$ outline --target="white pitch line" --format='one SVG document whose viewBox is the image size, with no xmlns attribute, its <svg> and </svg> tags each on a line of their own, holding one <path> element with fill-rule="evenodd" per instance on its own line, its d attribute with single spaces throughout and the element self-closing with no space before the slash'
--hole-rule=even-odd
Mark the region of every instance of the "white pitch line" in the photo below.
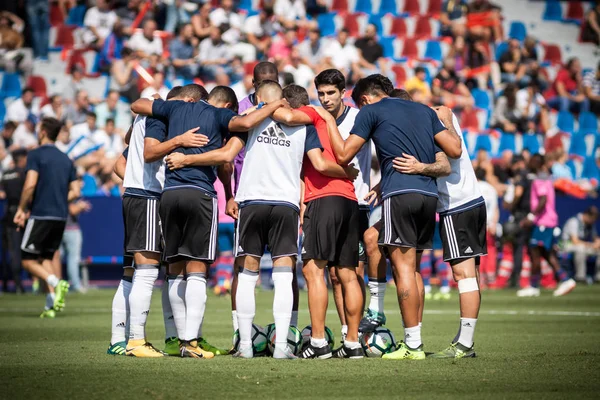
<svg viewBox="0 0 600 400">
<path fill-rule="evenodd" d="M 507 316 L 532 315 L 541 316 L 555 316 L 578 317 L 600 317 L 600 312 L 574 311 L 560 311 L 552 310 L 548 311 L 528 310 L 519 311 L 515 310 L 484 310 L 480 310 L 480 314 Z M 76 307 L 72 308 L 67 307 L 64 312 L 87 313 L 93 313 L 108 314 L 111 310 L 108 308 L 80 308 Z M 8 314 L 27 313 L 36 313 L 40 311 L 40 308 L 0 308 L 0 313 Z M 460 311 L 427 309 L 423 313 L 433 315 L 458 315 Z M 211 311 L 221 313 L 230 312 L 230 309 L 220 309 Z M 398 314 L 398 310 L 383 310 L 388 314 Z M 328 310 L 328 314 L 337 314 L 336 310 Z M 300 310 L 299 312 L 303 314 L 308 314 L 308 310 Z M 263 312 L 272 312 L 272 309 L 264 309 Z"/>
</svg>

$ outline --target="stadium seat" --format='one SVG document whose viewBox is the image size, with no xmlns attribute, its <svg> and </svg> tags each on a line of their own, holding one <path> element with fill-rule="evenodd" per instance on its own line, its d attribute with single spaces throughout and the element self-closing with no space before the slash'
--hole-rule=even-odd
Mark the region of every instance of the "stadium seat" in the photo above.
<svg viewBox="0 0 600 400">
<path fill-rule="evenodd" d="M 594 113 L 588 112 L 582 112 L 579 116 L 579 133 L 594 133 L 598 132 L 598 123 L 597 118 Z"/>
<path fill-rule="evenodd" d="M 582 173 L 582 178 L 600 180 L 600 170 L 596 162 L 595 157 L 591 156 L 585 159 L 583 164 Z"/>
<path fill-rule="evenodd" d="M 546 0 L 546 6 L 543 15 L 543 20 L 552 21 L 562 21 L 562 8 L 560 2 L 557 0 Z"/>
<path fill-rule="evenodd" d="M 543 61 L 548 62 L 552 64 L 562 64 L 562 56 L 560 47 L 557 45 L 549 44 L 551 45 L 545 45 L 545 52 Z"/>
<path fill-rule="evenodd" d="M 335 20 L 336 13 L 325 13 L 317 16 L 317 22 L 323 36 L 327 36 L 335 34 L 336 31 Z"/>
<path fill-rule="evenodd" d="M 540 140 L 539 136 L 536 134 L 526 134 L 528 135 L 523 135 L 523 148 L 528 150 L 533 154 L 539 153 L 541 147 Z"/>
<path fill-rule="evenodd" d="M 473 89 L 472 92 L 475 104 L 475 107 L 480 108 L 487 110 L 491 109 L 490 108 L 490 98 L 488 93 L 487 92 L 480 89 Z"/>
<path fill-rule="evenodd" d="M 503 53 L 507 51 L 508 49 L 508 43 L 506 42 L 501 42 L 496 46 L 495 55 L 495 59 L 498 60 L 499 60 Z"/>
<path fill-rule="evenodd" d="M 348 1 L 346 0 L 333 0 L 332 6 L 331 7 L 331 11 L 342 12 L 346 12 L 349 10 Z"/>
<path fill-rule="evenodd" d="M 355 14 L 347 14 L 345 18 L 344 24 L 344 28 L 348 31 L 350 36 L 355 37 L 359 35 L 360 31 L 360 25 L 358 19 L 359 15 Z"/>
<path fill-rule="evenodd" d="M 509 150 L 516 154 L 516 145 L 515 134 L 506 133 L 502 132 L 500 138 L 499 153 L 501 153 L 506 150 Z"/>
<path fill-rule="evenodd" d="M 0 99 L 0 128 L 3 126 L 4 120 L 6 113 L 6 107 L 4 102 L 3 99 Z"/>
<path fill-rule="evenodd" d="M 437 18 L 440 15 L 441 11 L 442 4 L 442 0 L 429 0 L 428 8 L 427 11 L 427 15 L 433 18 Z"/>
<path fill-rule="evenodd" d="M 484 150 L 488 152 L 492 152 L 492 145 L 491 140 L 489 136 L 484 134 L 480 134 L 479 136 L 478 134 L 475 144 L 475 152 L 479 151 L 480 150 Z"/>
<path fill-rule="evenodd" d="M 442 61 L 443 57 L 442 54 L 442 50 L 440 42 L 436 41 L 428 41 L 426 44 L 424 59 L 429 60 Z"/>
<path fill-rule="evenodd" d="M 527 30 L 525 25 L 523 22 L 519 21 L 513 21 L 510 26 L 509 35 L 510 39 L 516 39 L 520 41 L 522 41 L 526 38 L 527 34 Z"/>
<path fill-rule="evenodd" d="M 393 73 L 395 74 L 395 83 L 396 87 L 400 87 L 403 86 L 404 82 L 405 82 L 407 77 L 405 76 L 407 75 L 403 65 L 399 64 L 394 64 L 391 68 Z"/>
<path fill-rule="evenodd" d="M 49 17 L 51 26 L 58 26 L 64 24 L 65 17 L 64 16 L 60 7 L 57 2 L 51 2 L 50 4 L 50 8 Z"/>
<path fill-rule="evenodd" d="M 567 166 L 570 170 L 574 179 L 576 180 L 581 179 L 583 170 L 583 166 L 581 161 L 576 159 L 571 159 L 566 162 Z"/>
<path fill-rule="evenodd" d="M 463 129 L 479 132 L 479 123 L 477 115 L 477 110 L 473 108 L 464 109 L 460 115 L 460 124 Z"/>
<path fill-rule="evenodd" d="M 410 59 L 414 59 L 418 58 L 418 51 L 417 40 L 413 38 L 405 38 L 404 41 L 402 52 L 402 57 L 405 57 Z"/>
<path fill-rule="evenodd" d="M 19 79 L 19 75 L 16 73 L 5 73 L 2 80 L 2 84 L 0 88 L 0 99 L 11 97 L 21 97 L 21 84 Z"/>
<path fill-rule="evenodd" d="M 67 48 L 71 48 L 74 46 L 75 42 L 73 31 L 78 27 L 67 25 L 60 25 L 57 29 L 56 39 L 55 44 L 56 47 Z"/>
<path fill-rule="evenodd" d="M 393 35 L 399 38 L 405 38 L 407 34 L 407 28 L 406 23 L 404 18 L 400 17 L 395 17 L 393 20 L 390 31 L 390 35 Z"/>
<path fill-rule="evenodd" d="M 413 35 L 415 39 L 428 39 L 432 37 L 432 31 L 430 19 L 428 16 L 420 16 L 416 22 L 415 30 Z"/>
<path fill-rule="evenodd" d="M 360 12 L 371 15 L 373 11 L 372 8 L 372 4 L 371 0 L 356 0 L 355 10 L 353 11 L 358 12 Z"/>
<path fill-rule="evenodd" d="M 387 36 L 385 37 L 381 37 L 380 40 L 380 44 L 382 45 L 383 49 L 383 56 L 387 58 L 393 58 L 395 57 L 394 44 L 395 37 L 391 36 Z"/>
<path fill-rule="evenodd" d="M 568 21 L 577 21 L 581 22 L 583 20 L 584 16 L 584 11 L 583 7 L 582 2 L 572 1 L 568 2 L 567 3 L 567 10 L 565 18 Z"/>
<path fill-rule="evenodd" d="M 574 133 L 574 124 L 575 122 L 573 114 L 567 111 L 562 111 L 558 113 L 557 126 L 560 131 L 565 133 L 572 134 Z"/>
<path fill-rule="evenodd" d="M 84 70 L 85 71 L 87 71 L 86 62 L 82 50 L 74 50 L 76 51 L 72 51 L 67 62 L 67 64 L 66 73 L 69 74 L 73 66 L 77 65 L 81 66 Z"/>
<path fill-rule="evenodd" d="M 34 91 L 34 95 L 37 97 L 46 98 L 47 96 L 47 87 L 46 82 L 43 76 L 39 76 L 31 75 L 28 79 L 26 85 L 27 87 L 31 87 Z"/>
<path fill-rule="evenodd" d="M 382 21 L 381 19 L 383 15 L 377 14 L 373 15 L 371 15 L 368 20 L 368 24 L 372 24 L 376 27 L 378 36 L 383 34 L 383 26 Z"/>
<path fill-rule="evenodd" d="M 243 9 L 241 10 L 251 11 L 253 8 L 252 0 L 240 0 L 238 8 Z"/>
<path fill-rule="evenodd" d="M 391 13 L 389 14 L 397 15 L 398 10 L 397 9 L 396 0 L 381 0 L 381 2 L 379 10 L 379 14 L 383 15 L 386 14 Z"/>
<path fill-rule="evenodd" d="M 420 14 L 420 7 L 419 0 L 404 0 L 404 7 L 403 12 L 411 14 L 416 15 Z"/>
<path fill-rule="evenodd" d="M 84 19 L 87 9 L 85 5 L 79 5 L 70 9 L 68 13 L 67 19 L 65 23 L 68 25 L 74 25 L 80 27 L 84 27 Z"/>
</svg>

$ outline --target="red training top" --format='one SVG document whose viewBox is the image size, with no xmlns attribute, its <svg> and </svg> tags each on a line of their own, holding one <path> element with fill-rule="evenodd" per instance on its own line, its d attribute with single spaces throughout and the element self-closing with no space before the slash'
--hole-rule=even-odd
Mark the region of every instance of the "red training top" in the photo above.
<svg viewBox="0 0 600 400">
<path fill-rule="evenodd" d="M 353 182 L 346 178 L 334 178 L 323 175 L 316 170 L 306 155 L 303 164 L 305 187 L 304 203 L 323 197 L 330 196 L 341 196 L 357 202 Z M 329 138 L 327 124 L 313 108 L 306 106 L 298 109 L 306 114 L 311 118 L 316 129 L 323 149 L 323 157 L 336 163 L 336 159 Z"/>
</svg>

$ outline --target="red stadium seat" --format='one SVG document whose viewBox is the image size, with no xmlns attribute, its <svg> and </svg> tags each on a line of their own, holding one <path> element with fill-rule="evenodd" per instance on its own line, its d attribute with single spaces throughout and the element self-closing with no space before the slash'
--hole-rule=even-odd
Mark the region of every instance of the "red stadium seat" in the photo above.
<svg viewBox="0 0 600 400">
<path fill-rule="evenodd" d="M 348 4 L 348 0 L 333 0 L 333 5 L 332 3 L 331 11 L 346 12 L 349 10 Z"/>
<path fill-rule="evenodd" d="M 61 25 L 57 27 L 57 32 L 55 44 L 56 47 L 68 48 L 72 48 L 75 43 L 73 32 L 78 27 L 74 26 L 65 25 Z"/>
<path fill-rule="evenodd" d="M 429 16 L 421 16 L 417 19 L 416 23 L 414 37 L 417 39 L 428 39 L 432 37 L 432 32 L 430 20 Z"/>
<path fill-rule="evenodd" d="M 556 45 L 550 44 L 548 45 L 544 45 L 545 49 L 544 62 L 548 62 L 552 64 L 562 64 L 562 56 L 560 47 Z"/>
<path fill-rule="evenodd" d="M 429 3 L 427 11 L 427 15 L 433 18 L 438 18 L 441 12 L 442 4 L 442 0 L 429 0 Z"/>
<path fill-rule="evenodd" d="M 81 50 L 75 50 L 71 52 L 67 64 L 66 74 L 70 74 L 72 67 L 76 65 L 82 66 L 84 70 L 87 71 L 85 58 L 83 56 L 83 51 Z"/>
<path fill-rule="evenodd" d="M 407 27 L 404 18 L 398 17 L 397 17 L 393 19 L 393 20 L 389 34 L 395 36 L 399 38 L 403 38 L 406 37 L 407 33 Z"/>
<path fill-rule="evenodd" d="M 477 114 L 477 110 L 473 108 L 465 108 L 460 115 L 460 124 L 463 129 L 473 130 L 479 132 L 479 122 Z"/>
<path fill-rule="evenodd" d="M 405 0 L 404 8 L 403 12 L 413 14 L 420 14 L 420 7 L 419 0 Z"/>
<path fill-rule="evenodd" d="M 396 79 L 396 87 L 399 87 L 404 86 L 403 85 L 406 80 L 406 72 L 403 65 L 399 64 L 395 64 L 391 67 L 392 71 L 395 75 Z"/>
<path fill-rule="evenodd" d="M 53 2 L 50 4 L 50 8 L 49 17 L 51 26 L 58 26 L 64 24 L 65 18 L 60 7 L 59 7 L 58 3 Z"/>
<path fill-rule="evenodd" d="M 360 30 L 360 26 L 358 20 L 358 18 L 359 14 L 347 14 L 344 24 L 344 28 L 348 30 L 350 36 L 355 37 L 359 35 Z"/>
<path fill-rule="evenodd" d="M 583 20 L 584 16 L 584 11 L 583 7 L 582 2 L 567 2 L 567 8 L 566 19 L 571 20 L 579 20 L 579 21 Z"/>
<path fill-rule="evenodd" d="M 44 98 L 47 96 L 47 87 L 46 82 L 43 76 L 31 75 L 27 81 L 26 86 L 31 87 L 34 91 L 34 96 Z"/>
<path fill-rule="evenodd" d="M 418 58 L 418 51 L 417 40 L 414 38 L 405 38 L 404 41 L 402 53 L 402 57 L 411 58 L 415 59 Z"/>
</svg>

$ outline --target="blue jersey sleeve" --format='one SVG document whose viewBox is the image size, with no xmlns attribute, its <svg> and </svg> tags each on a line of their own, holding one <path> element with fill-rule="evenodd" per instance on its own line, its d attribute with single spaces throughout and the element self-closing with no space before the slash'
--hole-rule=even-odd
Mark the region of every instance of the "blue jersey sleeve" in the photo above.
<svg viewBox="0 0 600 400">
<path fill-rule="evenodd" d="M 174 109 L 175 105 L 182 103 L 181 101 L 167 101 L 160 99 L 155 99 L 152 104 L 152 116 L 162 118 L 168 119 L 170 116 L 172 110 Z"/>
<path fill-rule="evenodd" d="M 215 117 L 220 131 L 223 138 L 226 139 L 230 136 L 229 127 L 228 129 L 229 123 L 233 117 L 238 115 L 232 111 L 228 109 L 222 108 L 218 108 L 216 111 L 216 115 Z"/>
<path fill-rule="evenodd" d="M 447 129 L 444 125 L 440 120 L 436 113 L 433 110 L 429 109 L 432 122 L 432 132 L 434 136 L 439 133 Z"/>
<path fill-rule="evenodd" d="M 69 182 L 73 182 L 73 181 L 77 180 L 77 174 L 75 166 L 72 162 L 70 171 Z"/>
<path fill-rule="evenodd" d="M 122 154 L 125 159 L 127 160 L 129 151 L 129 147 L 126 147 Z"/>
<path fill-rule="evenodd" d="M 27 158 L 26 171 L 32 170 L 38 172 L 40 171 L 40 163 L 39 156 L 40 152 L 38 151 L 33 151 L 28 154 Z"/>
<path fill-rule="evenodd" d="M 312 125 L 307 125 L 306 128 L 307 132 L 306 135 L 304 152 L 306 153 L 313 149 L 323 149 L 322 145 L 318 136 L 316 128 Z"/>
<path fill-rule="evenodd" d="M 350 132 L 362 138 L 366 141 L 368 141 L 377 123 L 377 117 L 372 107 L 367 107 L 362 108 L 357 115 L 355 120 L 354 125 Z"/>
<path fill-rule="evenodd" d="M 157 118 L 147 117 L 146 120 L 145 137 L 155 139 L 161 142 L 165 141 L 167 137 L 167 128 L 164 122 Z"/>
</svg>

